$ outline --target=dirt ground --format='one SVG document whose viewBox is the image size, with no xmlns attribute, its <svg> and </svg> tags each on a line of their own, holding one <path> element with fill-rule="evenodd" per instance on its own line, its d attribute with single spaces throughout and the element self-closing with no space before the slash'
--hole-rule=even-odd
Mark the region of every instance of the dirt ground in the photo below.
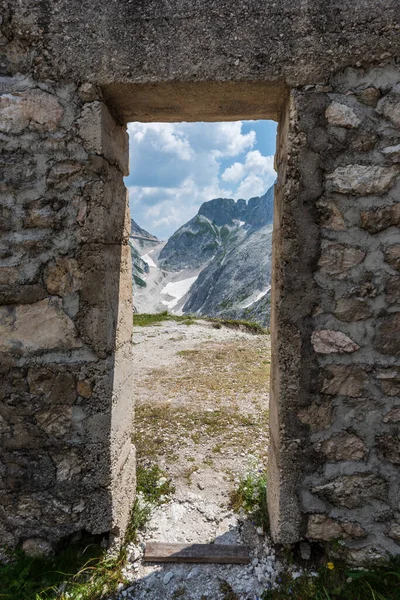
<svg viewBox="0 0 400 600">
<path fill-rule="evenodd" d="M 152 600 L 183 599 L 192 600 L 255 599 L 265 587 L 257 575 L 257 556 L 263 555 L 265 564 L 274 559 L 271 544 L 245 515 L 237 515 L 230 506 L 230 495 L 240 477 L 252 469 L 265 465 L 268 443 L 268 415 L 270 356 L 270 336 L 233 329 L 206 321 L 198 321 L 189 325 L 184 322 L 167 321 L 156 325 L 134 328 L 133 344 L 136 409 L 136 426 L 135 439 L 139 465 L 158 464 L 171 478 L 176 490 L 170 501 L 155 511 L 142 538 L 142 547 L 147 541 L 195 543 L 249 544 L 253 553 L 253 563 L 247 566 L 221 565 L 152 565 L 133 560 L 128 570 L 133 583 L 123 597 Z"/>
</svg>

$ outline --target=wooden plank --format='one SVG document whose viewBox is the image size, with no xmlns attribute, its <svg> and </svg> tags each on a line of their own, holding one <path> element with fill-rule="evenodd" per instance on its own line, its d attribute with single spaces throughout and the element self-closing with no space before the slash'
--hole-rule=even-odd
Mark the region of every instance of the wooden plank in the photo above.
<svg viewBox="0 0 400 600">
<path fill-rule="evenodd" d="M 199 563 L 247 564 L 250 559 L 249 550 L 248 546 L 234 545 L 206 544 L 174 544 L 151 542 L 146 544 L 145 552 L 143 560 L 149 562 Z"/>
</svg>

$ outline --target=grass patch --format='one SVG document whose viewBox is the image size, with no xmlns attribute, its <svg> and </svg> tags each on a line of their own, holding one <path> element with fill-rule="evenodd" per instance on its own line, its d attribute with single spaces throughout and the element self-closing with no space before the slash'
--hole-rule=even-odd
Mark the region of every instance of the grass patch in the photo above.
<svg viewBox="0 0 400 600">
<path fill-rule="evenodd" d="M 371 570 L 355 570 L 340 564 L 329 563 L 318 570 L 318 576 L 312 576 L 306 573 L 294 581 L 288 573 L 284 573 L 281 577 L 281 583 L 277 589 L 265 591 L 262 596 L 262 600 L 285 600 L 289 598 L 295 600 L 400 600 L 400 556 L 391 560 L 384 565 L 371 568 Z"/>
<path fill-rule="evenodd" d="M 213 323 L 215 328 L 219 328 L 223 325 L 230 328 L 237 329 L 255 334 L 265 335 L 269 334 L 269 330 L 254 322 L 250 321 L 219 318 L 205 317 L 190 315 L 176 315 L 163 311 L 164 312 L 152 314 L 142 313 L 143 314 L 135 313 L 133 316 L 133 325 L 143 327 L 155 325 L 165 321 L 169 321 L 182 322 L 188 325 L 191 325 L 198 321 L 204 320 Z"/>
<path fill-rule="evenodd" d="M 179 351 L 177 355 L 185 359 L 178 369 L 173 370 L 163 367 L 151 370 L 144 382 L 147 389 L 167 390 L 171 396 L 181 393 L 190 394 L 191 404 L 195 407 L 197 397 L 201 405 L 208 396 L 214 404 L 219 400 L 225 403 L 227 398 L 243 396 L 249 393 L 262 394 L 269 391 L 270 373 L 270 349 L 261 339 L 256 346 L 246 343 L 240 346 L 236 343 L 204 343 L 200 349 Z"/>
<path fill-rule="evenodd" d="M 135 313 L 133 316 L 133 326 L 140 326 L 144 327 L 153 325 L 158 324 L 164 321 L 169 321 L 184 322 L 187 324 L 192 324 L 195 318 L 190 315 L 183 315 L 181 316 L 169 314 L 168 311 L 162 311 L 164 312 L 154 314 L 150 314 L 142 313 L 144 314 Z"/>
<path fill-rule="evenodd" d="M 166 448 L 170 455 L 179 454 L 183 448 L 189 444 L 189 440 L 198 445 L 206 445 L 216 438 L 215 451 L 227 446 L 241 450 L 251 444 L 253 453 L 258 450 L 261 456 L 266 450 L 265 433 L 267 429 L 268 418 L 266 412 L 260 413 L 259 417 L 249 417 L 236 412 L 229 407 L 222 407 L 217 410 L 209 411 L 189 409 L 185 407 L 174 407 L 167 403 L 161 404 L 138 404 L 136 411 L 137 422 L 141 424 L 135 432 L 133 440 L 137 448 L 138 460 L 155 460 L 159 457 L 167 455 Z"/>
<path fill-rule="evenodd" d="M 119 583 L 123 582 L 122 569 L 126 560 L 126 553 L 124 548 L 115 556 L 108 553 L 99 546 L 99 537 L 91 536 L 78 543 L 69 543 L 66 549 L 50 557 L 29 557 L 19 550 L 10 553 L 8 563 L 0 563 L 0 600 L 96 600 L 107 598 L 115 592 Z M 138 495 L 132 510 L 130 522 L 126 536 L 126 543 L 135 538 L 136 531 L 143 526 L 155 507 L 167 501 L 168 497 L 175 490 L 169 480 L 157 465 L 147 468 L 139 466 L 137 472 L 137 481 Z"/>
<path fill-rule="evenodd" d="M 256 525 L 262 527 L 265 532 L 269 531 L 269 522 L 267 502 L 267 478 L 264 469 L 258 467 L 258 465 L 254 465 L 248 473 L 239 480 L 237 488 L 232 491 L 230 499 L 232 508 L 237 512 L 241 509 L 253 520 Z"/>
</svg>

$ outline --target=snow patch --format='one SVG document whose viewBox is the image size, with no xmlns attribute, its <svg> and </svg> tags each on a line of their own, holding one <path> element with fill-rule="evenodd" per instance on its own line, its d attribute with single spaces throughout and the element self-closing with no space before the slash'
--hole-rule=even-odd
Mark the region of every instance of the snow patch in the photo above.
<svg viewBox="0 0 400 600">
<path fill-rule="evenodd" d="M 247 308 L 249 307 L 256 302 L 266 295 L 270 290 L 272 286 L 268 286 L 265 290 L 261 292 L 253 299 L 248 303 L 247 304 L 242 306 L 242 308 Z"/>
<path fill-rule="evenodd" d="M 169 282 L 161 291 L 161 294 L 166 294 L 173 297 L 173 299 L 169 301 L 164 300 L 162 301 L 164 305 L 171 309 L 178 304 L 178 303 L 189 290 L 192 285 L 197 279 L 198 275 L 196 276 L 173 282 Z"/>
<path fill-rule="evenodd" d="M 150 254 L 145 254 L 141 256 L 141 259 L 148 264 L 149 267 L 152 267 L 156 268 L 157 266 L 149 255 Z"/>
</svg>

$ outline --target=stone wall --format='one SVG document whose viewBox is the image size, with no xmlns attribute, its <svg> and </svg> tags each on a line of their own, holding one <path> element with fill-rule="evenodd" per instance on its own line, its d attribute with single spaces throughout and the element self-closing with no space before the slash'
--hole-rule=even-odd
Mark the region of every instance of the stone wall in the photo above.
<svg viewBox="0 0 400 600">
<path fill-rule="evenodd" d="M 132 414 L 130 374 L 131 358 L 131 265 L 128 242 L 129 230 L 126 195 L 121 176 L 127 173 L 128 151 L 126 130 L 116 124 L 93 86 L 37 84 L 25 76 L 1 78 L 0 114 L 1 156 L 4 176 L 0 190 L 0 322 L 1 379 L 0 428 L 1 452 L 0 483 L 0 527 L 2 543 L 24 542 L 26 548 L 46 545 L 81 529 L 95 533 L 106 532 L 125 525 L 134 492 L 134 454 L 130 439 Z"/>
<path fill-rule="evenodd" d="M 273 322 L 274 326 L 271 425 L 270 502 L 274 535 L 283 541 L 294 542 L 303 536 L 320 541 L 337 540 L 347 558 L 359 562 L 400 552 L 400 403 L 400 275 L 400 70 L 389 67 L 375 70 L 348 69 L 334 76 L 328 86 L 310 86 L 294 90 L 280 124 L 275 225 Z"/>
<path fill-rule="evenodd" d="M 45 547 L 76 531 L 123 533 L 134 496 L 134 451 L 130 441 L 133 402 L 130 375 L 131 311 L 127 207 L 123 176 L 127 171 L 126 120 L 222 120 L 232 118 L 279 118 L 272 311 L 273 344 L 269 505 L 274 540 L 289 544 L 304 538 L 325 542 L 334 538 L 349 558 L 357 562 L 400 551 L 399 458 L 399 326 L 400 73 L 396 64 L 400 49 L 398 0 L 359 0 L 350 9 L 340 0 L 253 0 L 241 4 L 232 0 L 121 2 L 53 0 L 0 0 L 0 138 L 4 176 L 0 189 L 0 310 L 1 396 L 0 531 L 3 544 Z"/>
</svg>

